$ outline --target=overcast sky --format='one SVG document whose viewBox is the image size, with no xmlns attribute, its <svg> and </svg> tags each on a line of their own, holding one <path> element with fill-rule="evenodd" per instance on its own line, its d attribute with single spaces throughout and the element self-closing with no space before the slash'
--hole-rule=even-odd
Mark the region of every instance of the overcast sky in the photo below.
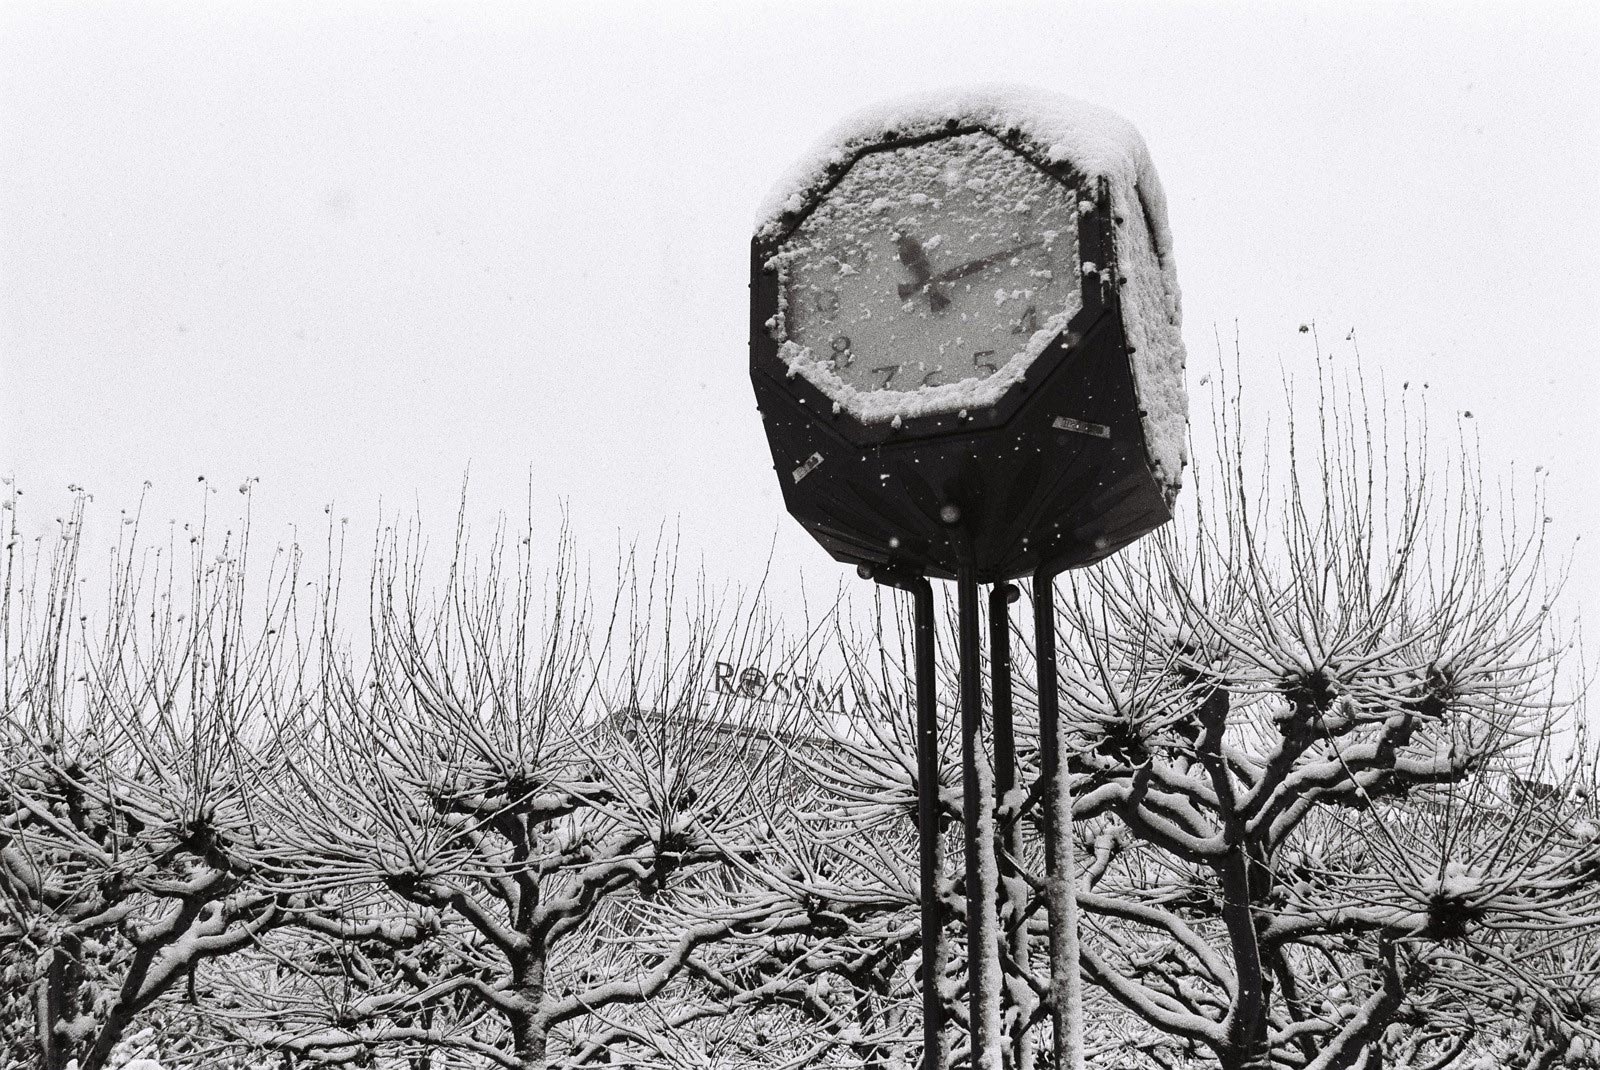
<svg viewBox="0 0 1600 1070">
<path fill-rule="evenodd" d="M 565 501 L 584 546 L 603 560 L 615 542 L 675 525 L 690 560 L 739 583 L 772 569 L 826 595 L 844 575 L 783 513 L 746 374 L 749 229 L 766 189 L 821 132 L 859 105 L 918 89 L 1003 79 L 1053 88 L 1118 110 L 1142 129 L 1169 195 L 1193 381 L 1238 337 L 1247 384 L 1263 405 L 1275 400 L 1280 372 L 1310 367 L 1312 322 L 1325 348 L 1344 356 L 1352 328 L 1366 363 L 1392 383 L 1426 381 L 1441 425 L 1469 409 L 1491 466 L 1548 467 L 1556 538 L 1600 541 L 1592 474 L 1600 296 L 1600 17 L 1592 4 L 769 4 L 9 3 L 0 12 L 0 464 L 25 490 L 24 524 L 50 530 L 74 483 L 95 492 L 95 530 L 103 536 L 151 480 L 150 515 L 192 519 L 203 474 L 227 496 L 255 476 L 256 531 L 271 539 L 344 515 L 365 540 L 380 513 L 417 508 L 446 526 L 468 466 L 477 509 L 520 512 L 528 492 L 546 519 Z M 1600 605 L 1600 547 L 1579 545 L 1576 595 Z"/>
</svg>

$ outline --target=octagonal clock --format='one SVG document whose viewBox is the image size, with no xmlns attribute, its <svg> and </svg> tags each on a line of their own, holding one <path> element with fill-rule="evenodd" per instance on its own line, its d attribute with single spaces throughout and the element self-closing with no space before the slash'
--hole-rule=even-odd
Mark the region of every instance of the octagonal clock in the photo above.
<svg viewBox="0 0 1600 1070">
<path fill-rule="evenodd" d="M 1075 136 L 1058 97 L 1041 120 L 1039 100 L 932 102 L 851 128 L 789 184 L 752 243 L 751 374 L 787 508 L 840 561 L 951 577 L 964 562 L 985 582 L 1099 559 L 1168 519 L 1182 456 L 1171 457 L 1173 394 L 1182 402 L 1181 353 L 1170 264 L 1160 262 L 1161 210 L 1138 185 L 1143 146 L 1127 144 L 1133 168 L 1106 167 L 1103 122 Z"/>
</svg>

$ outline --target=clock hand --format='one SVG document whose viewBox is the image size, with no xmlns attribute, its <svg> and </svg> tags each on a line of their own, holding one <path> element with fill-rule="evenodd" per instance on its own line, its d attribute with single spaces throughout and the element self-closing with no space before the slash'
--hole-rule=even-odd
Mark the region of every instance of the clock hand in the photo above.
<svg viewBox="0 0 1600 1070">
<path fill-rule="evenodd" d="M 932 274 L 926 252 L 920 243 L 911 235 L 901 235 L 896 240 L 899 259 L 911 272 L 917 286 L 927 283 Z"/>
<path fill-rule="evenodd" d="M 1037 241 L 1032 241 L 976 259 L 960 266 L 947 270 L 933 277 L 930 282 L 934 284 L 952 282 L 984 270 L 1000 262 L 1008 260 L 1021 251 L 1038 246 L 1043 243 Z"/>
<path fill-rule="evenodd" d="M 919 291 L 928 292 L 931 311 L 937 312 L 950 304 L 950 299 L 938 287 L 936 281 L 932 279 L 932 270 L 925 248 L 911 235 L 901 235 L 896 241 L 899 259 L 912 274 L 914 282 L 899 284 L 898 291 L 901 300 L 907 300 Z"/>
</svg>

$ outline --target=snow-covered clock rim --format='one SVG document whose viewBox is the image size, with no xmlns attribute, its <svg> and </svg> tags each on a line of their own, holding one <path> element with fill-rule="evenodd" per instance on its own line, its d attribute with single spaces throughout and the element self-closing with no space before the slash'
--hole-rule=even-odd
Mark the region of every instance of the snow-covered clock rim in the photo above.
<svg viewBox="0 0 1600 1070">
<path fill-rule="evenodd" d="M 938 135 L 952 124 L 1014 135 L 1045 163 L 1066 163 L 1087 179 L 1104 179 L 1110 191 L 1112 211 L 1120 222 L 1117 233 L 1119 292 L 1150 467 L 1171 502 L 1177 493 L 1187 461 L 1187 397 L 1183 377 L 1185 353 L 1181 335 L 1181 301 L 1175 271 L 1165 195 L 1142 136 L 1130 122 L 1110 110 L 1053 92 L 1016 85 L 985 85 L 917 94 L 865 107 L 840 122 L 814 144 L 771 190 L 762 206 L 754 231 L 758 241 L 775 241 L 859 153 L 892 137 L 900 140 Z"/>
</svg>

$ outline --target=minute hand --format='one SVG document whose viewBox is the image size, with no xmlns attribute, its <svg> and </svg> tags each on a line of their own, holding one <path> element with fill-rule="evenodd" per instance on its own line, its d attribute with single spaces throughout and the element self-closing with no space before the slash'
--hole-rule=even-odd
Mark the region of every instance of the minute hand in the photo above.
<svg viewBox="0 0 1600 1070">
<path fill-rule="evenodd" d="M 1037 242 L 1025 242 L 1008 250 L 1001 250 L 988 256 L 981 256 L 975 261 L 967 261 L 961 266 L 940 272 L 928 281 L 937 285 L 941 283 L 952 283 L 959 278 L 964 278 L 995 266 L 999 261 L 1007 261 L 1023 250 L 1030 250 L 1043 243 Z M 901 283 L 901 300 L 922 289 L 922 285 Z"/>
<path fill-rule="evenodd" d="M 1010 259 L 1022 251 L 1039 246 L 1042 242 L 1032 241 L 979 258 L 941 273 L 933 278 L 935 282 L 951 282 L 982 271 L 1002 261 Z"/>
</svg>

